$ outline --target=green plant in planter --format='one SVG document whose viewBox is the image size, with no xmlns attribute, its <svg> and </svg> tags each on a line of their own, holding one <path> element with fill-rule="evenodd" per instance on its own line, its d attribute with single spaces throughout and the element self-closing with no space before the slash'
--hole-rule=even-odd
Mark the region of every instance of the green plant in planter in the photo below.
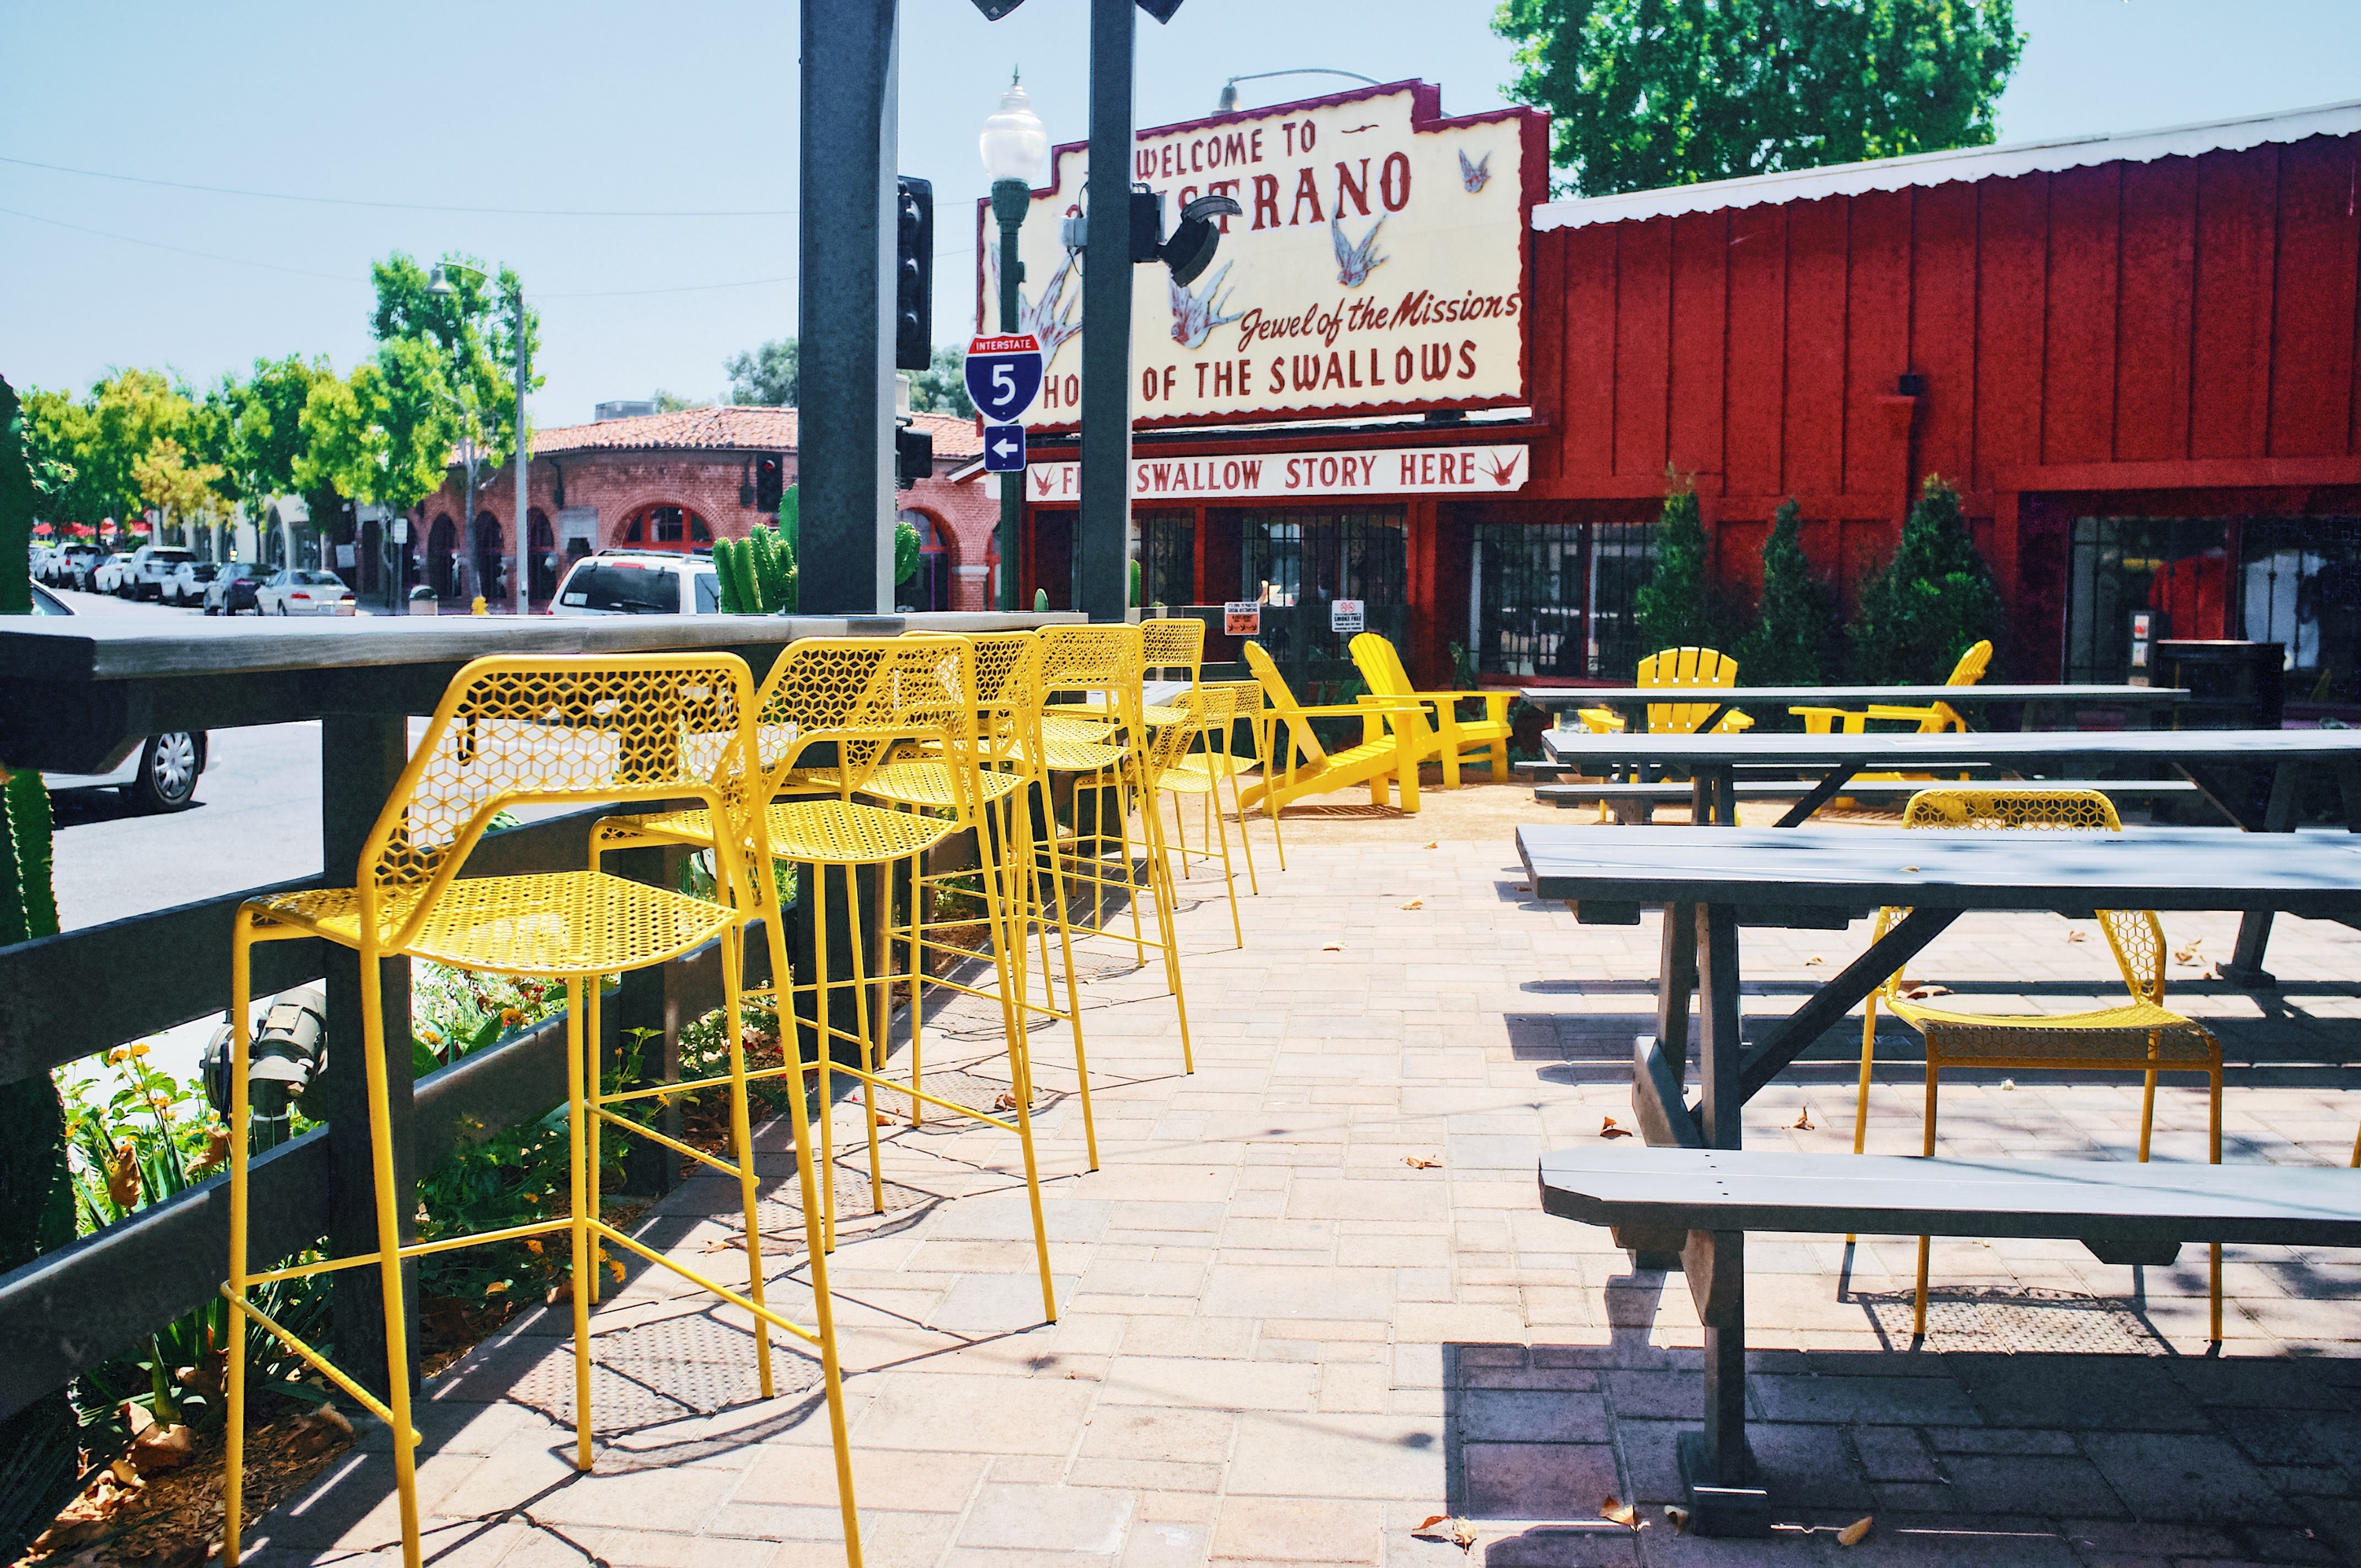
<svg viewBox="0 0 2361 1568">
<path fill-rule="evenodd" d="M 1806 685 L 1830 683 L 1839 674 L 1844 651 L 1841 620 L 1833 588 L 1812 570 L 1800 541 L 1800 506 L 1792 497 L 1780 504 L 1763 552 L 1763 577 L 1756 623 L 1741 641 L 1737 655 L 1749 683 L 1763 685 Z"/>
<path fill-rule="evenodd" d="M 1897 550 L 1884 570 L 1862 586 L 1850 634 L 1855 671 L 1866 682 L 1884 685 L 1941 682 L 1963 652 L 1980 640 L 2002 641 L 2005 620 L 2003 604 L 1990 570 L 1970 537 L 1957 489 L 1930 474 L 1904 526 Z"/>
<path fill-rule="evenodd" d="M 1694 488 L 1687 477 L 1667 470 L 1671 486 L 1652 538 L 1653 564 L 1649 582 L 1634 593 L 1634 614 L 1645 650 L 1687 646 L 1722 648 L 1730 618 L 1710 575 L 1709 548 Z"/>
</svg>

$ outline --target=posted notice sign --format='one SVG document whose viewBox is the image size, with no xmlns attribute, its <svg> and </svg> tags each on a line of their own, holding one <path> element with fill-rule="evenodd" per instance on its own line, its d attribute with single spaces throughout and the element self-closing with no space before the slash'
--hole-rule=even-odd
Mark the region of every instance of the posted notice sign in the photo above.
<svg viewBox="0 0 2361 1568">
<path fill-rule="evenodd" d="M 1410 494 L 1498 495 L 1522 489 L 1529 477 L 1529 449 L 1521 445 L 1477 445 L 1417 449 L 1289 453 L 1214 457 L 1133 459 L 1130 498 L 1136 502 L 1190 499 L 1363 497 Z M 1027 499 L 1047 504 L 1079 501 L 1080 464 L 1071 462 L 1035 464 L 1028 470 Z"/>
<path fill-rule="evenodd" d="M 1259 633 L 1259 614 L 1261 606 L 1259 601 L 1226 601 L 1224 605 L 1224 634 L 1234 636 L 1254 636 Z"/>
<path fill-rule="evenodd" d="M 1365 630 L 1365 600 L 1338 598 L 1331 601 L 1330 608 L 1331 631 L 1335 634 L 1358 633 Z"/>
</svg>

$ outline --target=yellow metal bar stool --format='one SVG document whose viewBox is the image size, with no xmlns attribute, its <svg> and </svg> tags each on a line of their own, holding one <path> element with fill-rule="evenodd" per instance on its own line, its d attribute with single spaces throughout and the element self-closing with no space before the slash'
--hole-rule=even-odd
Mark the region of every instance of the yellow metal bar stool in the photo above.
<svg viewBox="0 0 2361 1568">
<path fill-rule="evenodd" d="M 1259 769 L 1268 776 L 1275 721 L 1259 680 L 1203 683 L 1204 691 L 1230 693 L 1233 710 L 1233 725 L 1213 737 L 1218 742 L 1218 756 L 1212 746 L 1181 759 L 1177 767 L 1212 772 L 1227 781 L 1253 892 L 1259 895 L 1241 781 L 1249 770 Z M 1286 870 L 1279 812 L 1268 798 L 1262 802 L 1263 813 L 1272 830 L 1280 871 Z M 1250 749 L 1241 756 L 1235 748 L 1238 727 L 1243 726 Z"/>
<path fill-rule="evenodd" d="M 1042 645 L 1035 631 L 1024 630 L 962 635 L 973 652 L 981 785 L 990 831 L 977 834 L 978 875 L 998 878 L 1020 1028 L 1030 1015 L 1068 1024 L 1074 1051 L 1088 1168 L 1099 1168 L 1093 1111 L 1061 866 L 1052 855 L 1044 870 L 1037 850 L 1038 825 L 1052 821 L 1049 780 L 1040 761 Z M 993 994 L 955 976 L 930 972 L 937 959 L 955 965 L 972 950 L 948 938 L 971 923 L 939 910 L 935 904 L 976 897 L 958 885 L 967 871 L 928 872 L 924 855 L 910 860 L 908 918 L 890 934 L 906 956 L 911 1083 L 923 1084 L 926 984 L 974 997 Z M 950 767 L 939 755 L 914 746 L 875 769 L 862 787 L 862 795 L 913 810 L 954 812 L 959 790 Z M 1035 1000 L 1029 979 L 1032 938 L 1039 943 L 1041 995 Z M 1066 1000 L 1060 1006 L 1049 939 L 1055 927 Z M 912 1124 L 923 1125 L 925 1101 L 912 1105 Z"/>
<path fill-rule="evenodd" d="M 1185 675 L 1187 690 L 1202 696 L 1193 722 L 1170 704 L 1144 704 L 1143 718 L 1152 733 L 1170 724 L 1190 723 L 1190 735 L 1174 764 L 1161 774 L 1158 795 L 1172 795 L 1174 832 L 1180 881 L 1190 879 L 1191 858 L 1208 864 L 1219 858 L 1237 947 L 1244 948 L 1242 921 L 1235 892 L 1235 872 L 1230 859 L 1226 826 L 1218 809 L 1217 778 L 1209 761 L 1200 770 L 1187 765 L 1202 746 L 1210 759 L 1212 735 L 1218 727 L 1225 738 L 1231 718 L 1232 699 L 1206 696 L 1201 672 L 1206 622 L 1192 617 L 1148 619 L 1140 623 L 1145 672 L 1160 673 L 1167 678 Z M 1202 849 L 1191 850 L 1187 840 L 1183 795 L 1196 795 L 1202 804 Z"/>
<path fill-rule="evenodd" d="M 1224 817 L 1219 804 L 1221 780 L 1227 775 L 1235 795 L 1235 776 L 1229 769 L 1227 740 L 1234 718 L 1235 695 L 1228 687 L 1200 687 L 1193 694 L 1201 718 L 1180 746 L 1185 749 L 1159 774 L 1158 794 L 1171 798 L 1181 880 L 1189 879 L 1191 855 L 1209 863 L 1218 857 L 1233 922 L 1234 938 L 1242 950 L 1245 945 Z M 1192 851 L 1186 843 L 1184 798 L 1191 795 L 1202 802 L 1206 848 Z"/>
<path fill-rule="evenodd" d="M 1017 1139 L 1031 1213 L 1046 1321 L 1057 1320 L 1029 1105 L 1030 1069 L 1011 995 L 1005 925 L 995 879 L 980 878 L 1012 1081 L 1018 1091 L 1011 1120 L 942 1098 L 883 1075 L 884 1007 L 872 995 L 889 977 L 868 972 L 858 873 L 903 862 L 985 819 L 973 699 L 972 650 L 961 637 L 937 636 L 802 639 L 783 653 L 753 701 L 763 764 L 756 797 L 764 801 L 764 856 L 796 868 L 798 896 L 811 900 L 813 975 L 800 981 L 791 975 L 782 921 L 764 923 L 773 984 L 747 992 L 774 1001 L 783 1042 L 796 1036 L 799 1000 L 809 999 L 817 1059 L 804 1062 L 798 1047 L 783 1065 L 748 1073 L 750 1081 L 787 1075 L 818 1080 L 820 1246 L 836 1245 L 834 1080 L 841 1073 L 862 1086 L 873 1212 L 884 1212 L 884 1182 L 875 1096 L 880 1089 L 1004 1130 Z M 873 774 L 906 742 L 929 751 L 946 765 L 951 797 L 945 817 L 892 809 L 857 800 Z M 599 851 L 648 842 L 719 850 L 714 817 L 700 809 L 602 822 Z M 839 919 L 851 935 L 848 976 L 831 974 L 831 929 Z M 848 909 L 831 916 L 828 872 L 840 872 Z M 848 1029 L 836 1022 L 835 1003 L 848 992 L 855 1023 Z M 857 1066 L 834 1059 L 839 1043 L 853 1047 Z"/>
<path fill-rule="evenodd" d="M 603 976 L 665 962 L 717 937 L 731 938 L 765 906 L 745 855 L 767 850 L 748 774 L 755 748 L 750 673 L 735 655 L 705 654 L 576 658 L 493 657 L 469 663 L 452 683 L 364 846 L 354 886 L 277 895 L 241 905 L 235 927 L 231 1124 L 242 1135 L 249 1107 L 250 952 L 257 943 L 319 937 L 357 951 L 365 1040 L 361 1054 L 376 1197 L 376 1250 L 292 1267 L 255 1271 L 247 1255 L 249 1158 L 244 1135 L 231 1138 L 230 1274 L 222 1289 L 234 1313 L 278 1337 L 390 1428 L 404 1559 L 414 1568 L 421 1552 L 401 1262 L 425 1254 L 564 1231 L 571 1233 L 577 1469 L 593 1467 L 589 1316 L 597 1248 L 611 1242 L 752 1313 L 763 1397 L 774 1392 L 768 1325 L 785 1330 L 819 1353 L 849 1561 L 861 1559 L 832 1320 L 817 1233 L 807 1220 L 818 1326 L 806 1329 L 764 1305 L 739 1004 L 738 942 L 721 942 L 730 1075 L 734 1166 L 627 1122 L 619 1124 L 738 1176 L 747 1231 L 747 1283 L 742 1293 L 708 1279 L 603 1222 L 588 1171 L 591 1131 L 605 1115 L 596 1066 L 591 999 Z M 395 1205 L 379 974 L 380 960 L 409 955 L 467 970 L 562 981 L 566 991 L 570 1212 L 536 1223 L 405 1246 Z M 717 903 L 590 871 L 460 879 L 461 867 L 496 814 L 512 805 L 687 799 L 729 827 L 716 858 Z M 383 1401 L 257 1309 L 247 1294 L 254 1284 L 360 1266 L 378 1268 L 384 1306 L 389 1398 Z M 243 1334 L 227 1365 L 225 1563 L 236 1563 L 241 1529 L 246 1386 Z"/>
<path fill-rule="evenodd" d="M 1144 647 L 1139 627 L 1126 625 L 1067 625 L 1042 629 L 1044 706 L 1041 756 L 1049 773 L 1071 777 L 1072 837 L 1060 837 L 1053 851 L 1071 867 L 1070 881 L 1090 892 L 1090 919 L 1072 923 L 1075 932 L 1130 945 L 1143 968 L 1152 948 L 1159 954 L 1179 1023 L 1184 1071 L 1194 1072 L 1179 954 L 1173 881 L 1164 850 L 1157 791 L 1158 763 L 1168 767 L 1193 732 L 1189 723 L 1163 725 L 1152 732 L 1143 715 Z M 1128 938 L 1107 925 L 1106 894 L 1120 888 L 1132 931 Z M 1129 819 L 1133 805 L 1139 806 L 1145 872 L 1134 855 Z M 1197 700 L 1193 697 L 1167 707 L 1192 720 Z M 1153 919 L 1143 923 L 1140 908 L 1144 891 Z"/>
</svg>

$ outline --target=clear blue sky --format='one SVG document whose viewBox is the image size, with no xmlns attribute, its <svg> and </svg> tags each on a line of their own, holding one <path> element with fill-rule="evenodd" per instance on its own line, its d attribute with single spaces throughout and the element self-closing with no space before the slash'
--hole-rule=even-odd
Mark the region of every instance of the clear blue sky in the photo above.
<svg viewBox="0 0 2361 1568">
<path fill-rule="evenodd" d="M 372 202 L 489 208 L 784 210 L 796 203 L 797 8 L 788 4 L 469 4 L 420 0 L 398 7 L 247 3 L 197 5 L 17 0 L 0 7 L 0 156 L 148 179 Z M 342 207 L 170 190 L 0 164 L 0 367 L 16 385 L 83 386 L 115 365 L 165 365 L 202 383 L 261 356 L 326 352 L 342 369 L 367 351 L 368 261 L 390 250 L 465 249 L 517 267 L 543 313 L 546 382 L 533 412 L 543 426 L 588 420 L 595 400 L 650 393 L 719 394 L 726 355 L 795 330 L 794 223 L 788 216 L 642 219 Z M 2028 49 L 2001 106 L 2002 140 L 2183 123 L 2361 96 L 2361 5 L 2326 0 L 2018 0 Z M 1170 27 L 1141 17 L 1139 125 L 1208 113 L 1225 76 L 1309 64 L 1439 82 L 1451 113 L 1497 106 L 1511 71 L 1508 46 L 1488 28 L 1494 0 L 1188 0 Z M 1086 107 L 1083 0 L 1031 0 L 1001 24 L 985 25 L 968 0 L 903 0 L 902 170 L 935 180 L 947 253 L 939 258 L 938 339 L 962 337 L 972 289 L 965 215 L 983 187 L 974 132 L 1016 62 L 1055 139 L 1081 139 Z M 1248 85 L 1249 105 L 1346 84 L 1303 79 Z"/>
</svg>

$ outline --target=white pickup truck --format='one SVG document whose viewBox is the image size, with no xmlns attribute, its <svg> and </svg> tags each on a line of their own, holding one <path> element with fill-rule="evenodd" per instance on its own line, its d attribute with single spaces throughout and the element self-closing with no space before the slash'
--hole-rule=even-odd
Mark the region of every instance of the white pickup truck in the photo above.
<svg viewBox="0 0 2361 1568">
<path fill-rule="evenodd" d="M 184 547 L 151 544 L 137 548 L 120 575 L 116 591 L 126 598 L 162 600 L 164 584 L 182 564 L 195 560 L 193 552 Z"/>
</svg>

